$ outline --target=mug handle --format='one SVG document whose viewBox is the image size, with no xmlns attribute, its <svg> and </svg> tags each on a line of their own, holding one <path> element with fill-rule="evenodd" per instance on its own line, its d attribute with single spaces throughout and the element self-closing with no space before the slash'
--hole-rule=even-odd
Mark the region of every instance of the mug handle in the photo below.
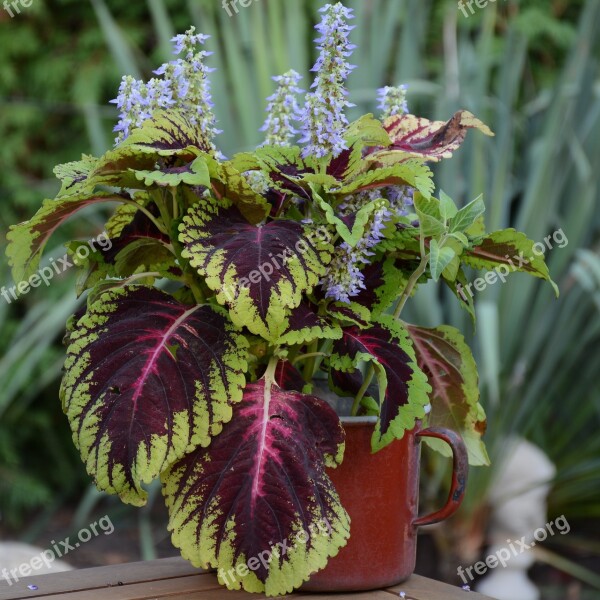
<svg viewBox="0 0 600 600">
<path fill-rule="evenodd" d="M 458 509 L 464 497 L 468 473 L 468 455 L 466 447 L 460 435 L 453 431 L 448 429 L 437 427 L 432 427 L 416 432 L 416 437 L 432 437 L 440 439 L 447 443 L 452 450 L 453 458 L 452 481 L 447 501 L 443 508 L 429 515 L 423 516 L 418 518 L 413 521 L 413 526 L 416 527 L 433 524 L 446 519 L 455 513 Z"/>
</svg>

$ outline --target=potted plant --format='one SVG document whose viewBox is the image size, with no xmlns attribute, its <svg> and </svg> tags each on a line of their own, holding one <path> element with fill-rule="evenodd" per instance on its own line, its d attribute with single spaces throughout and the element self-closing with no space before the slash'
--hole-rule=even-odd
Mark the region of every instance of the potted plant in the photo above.
<svg viewBox="0 0 600 600">
<path fill-rule="evenodd" d="M 349 104 L 343 84 L 353 67 L 348 63 L 351 10 L 339 3 L 322 8 L 316 78 L 301 108 L 297 74 L 292 71 L 275 78 L 279 88 L 269 99 L 265 144 L 227 159 L 217 149 L 204 36 L 191 30 L 174 38 L 177 59 L 162 66 L 148 83 L 124 76 L 116 102 L 121 113 L 115 147 L 99 158 L 89 156 L 55 168 L 62 186 L 55 200 L 46 200 L 33 219 L 10 228 L 8 254 L 16 282 L 35 276 L 46 241 L 60 224 L 79 210 L 96 203 L 118 203 L 103 232 L 111 244 L 80 253 L 81 241 L 67 246 L 79 270 L 77 294 L 87 293 L 86 306 L 69 320 L 66 333 L 67 355 L 60 396 L 79 452 L 98 488 L 136 506 L 145 504 L 144 485 L 160 477 L 169 514 L 173 542 L 194 565 L 214 568 L 225 586 L 275 595 L 290 592 L 310 579 L 310 589 L 358 589 L 397 582 L 413 571 L 415 526 L 449 515 L 461 498 L 466 476 L 463 439 L 472 465 L 488 462 L 481 438 L 486 419 L 479 403 L 475 362 L 460 333 L 451 327 L 423 328 L 402 321 L 403 309 L 419 285 L 431 280 L 449 287 L 462 307 L 475 316 L 464 267 L 520 270 L 550 280 L 544 261 L 533 253 L 533 242 L 512 229 L 485 234 L 480 197 L 460 209 L 441 191 L 436 197 L 429 164 L 450 156 L 461 144 L 469 127 L 492 136 L 488 128 L 467 111 L 457 112 L 446 124 L 408 115 L 402 87 L 381 89 L 382 120 L 368 114 L 349 124 L 343 112 Z M 455 478 L 448 506 L 429 518 L 417 520 L 418 440 L 425 435 L 432 448 L 455 456 Z M 371 554 L 373 576 L 343 584 L 338 573 L 349 573 L 344 551 L 375 553 L 386 531 L 387 559 Z M 324 384 L 340 399 L 333 407 L 322 398 Z M 298 121 L 302 139 L 294 143 Z M 344 460 L 345 438 L 350 459 Z"/>
</svg>

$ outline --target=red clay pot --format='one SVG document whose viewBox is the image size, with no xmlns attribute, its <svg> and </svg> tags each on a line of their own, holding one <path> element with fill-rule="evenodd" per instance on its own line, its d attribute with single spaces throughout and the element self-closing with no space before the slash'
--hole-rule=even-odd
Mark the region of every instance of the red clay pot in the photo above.
<svg viewBox="0 0 600 600">
<path fill-rule="evenodd" d="M 417 427 L 375 454 L 371 453 L 371 440 L 375 418 L 360 418 L 342 419 L 346 433 L 346 448 L 342 465 L 328 472 L 351 519 L 350 538 L 346 546 L 340 549 L 338 555 L 330 559 L 325 569 L 314 574 L 306 584 L 302 586 L 301 591 L 337 592 L 377 589 L 395 585 L 407 579 L 414 571 L 416 556 L 416 534 L 419 526 L 435 523 L 447 518 L 457 510 L 463 498 L 468 472 L 467 451 L 459 435 L 449 430 L 438 428 L 421 429 Z M 418 501 L 420 450 L 420 438 L 426 436 L 442 439 L 452 447 L 454 459 L 452 485 L 446 505 L 440 510 L 430 515 L 418 518 Z"/>
</svg>

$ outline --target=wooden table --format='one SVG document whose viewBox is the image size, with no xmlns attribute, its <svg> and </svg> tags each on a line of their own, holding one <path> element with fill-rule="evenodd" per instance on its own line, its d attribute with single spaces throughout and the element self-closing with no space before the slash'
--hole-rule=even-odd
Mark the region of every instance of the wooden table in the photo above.
<svg viewBox="0 0 600 600">
<path fill-rule="evenodd" d="M 200 573 L 180 557 L 72 571 L 25 578 L 9 586 L 4 579 L 0 580 L 0 600 L 34 599 L 53 600 L 155 600 L 166 598 L 173 600 L 223 600 L 241 598 L 252 599 L 265 598 L 261 595 L 228 591 L 218 584 L 216 576 L 211 573 Z M 333 595 L 298 593 L 287 596 L 291 598 L 305 598 L 309 600 L 391 600 L 399 597 L 400 591 L 405 591 L 407 600 L 493 600 L 485 596 L 415 575 L 406 582 L 386 590 L 350 594 L 346 593 Z M 28 589 L 29 584 L 37 586 L 37 590 Z"/>
</svg>

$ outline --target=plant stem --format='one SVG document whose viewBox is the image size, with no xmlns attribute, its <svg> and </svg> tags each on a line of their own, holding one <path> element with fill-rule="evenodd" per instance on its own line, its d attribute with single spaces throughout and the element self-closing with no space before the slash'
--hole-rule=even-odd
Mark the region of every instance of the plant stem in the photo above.
<svg viewBox="0 0 600 600">
<path fill-rule="evenodd" d="M 177 199 L 177 188 L 171 188 L 170 187 L 171 191 L 173 206 L 173 220 L 174 220 L 178 219 L 179 215 L 179 205 Z"/>
<path fill-rule="evenodd" d="M 304 379 L 307 383 L 311 383 L 314 373 L 314 368 L 315 360 L 318 352 L 318 346 L 319 340 L 315 339 L 307 348 L 308 352 L 311 356 L 306 363 L 303 371 L 303 375 Z"/>
<path fill-rule="evenodd" d="M 269 384 L 269 386 L 275 383 L 275 373 L 277 365 L 279 360 L 276 356 L 272 356 L 269 361 L 267 368 L 264 375 L 265 381 L 265 389 Z"/>
<path fill-rule="evenodd" d="M 168 232 L 170 228 L 172 219 L 168 208 L 165 199 L 164 192 L 159 191 L 153 195 L 154 201 L 158 208 L 163 222 Z"/>
<path fill-rule="evenodd" d="M 421 260 L 417 268 L 410 277 L 397 305 L 394 315 L 394 319 L 398 319 L 419 278 L 425 273 L 429 259 L 429 255 L 424 252 L 424 242 L 421 238 Z"/>
<path fill-rule="evenodd" d="M 313 377 L 320 367 L 320 366 L 325 356 L 330 356 L 333 345 L 333 340 L 327 338 L 321 347 L 321 351 L 317 357 L 313 366 Z"/>
<path fill-rule="evenodd" d="M 204 295 L 202 291 L 198 285 L 194 280 L 193 276 L 185 279 L 187 284 L 188 284 L 197 303 L 198 304 L 202 304 L 205 299 Z"/>
<path fill-rule="evenodd" d="M 150 221 L 154 224 L 161 233 L 168 235 L 167 231 L 164 225 L 158 220 L 143 206 L 136 202 L 132 200 L 127 200 L 123 199 L 122 201 L 123 203 L 133 205 L 147 216 Z"/>
<path fill-rule="evenodd" d="M 312 352 L 310 353 L 306 353 L 298 356 L 294 358 L 295 359 L 291 362 L 294 364 L 299 361 L 308 358 L 319 356 L 326 356 L 326 353 L 322 352 Z"/>
<path fill-rule="evenodd" d="M 375 369 L 372 363 L 370 363 L 364 378 L 363 383 L 356 396 L 353 402 L 351 413 L 352 416 L 356 416 L 360 407 L 360 403 L 366 392 L 375 374 Z"/>
</svg>

